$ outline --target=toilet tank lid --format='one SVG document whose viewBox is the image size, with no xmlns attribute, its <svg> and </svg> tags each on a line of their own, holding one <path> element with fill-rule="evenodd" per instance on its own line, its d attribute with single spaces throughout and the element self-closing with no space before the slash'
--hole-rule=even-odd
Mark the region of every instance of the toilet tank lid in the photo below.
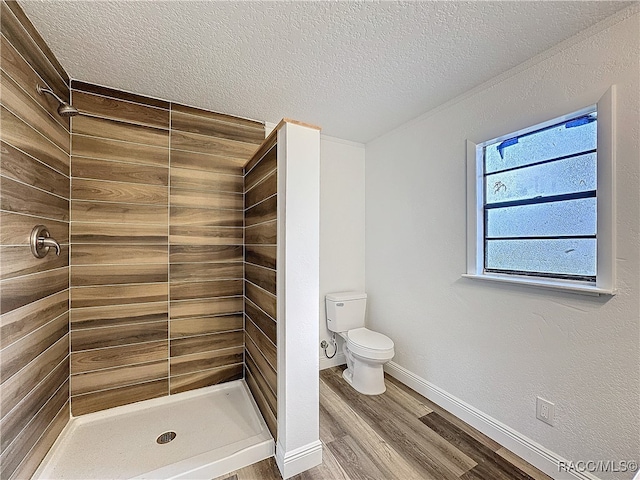
<svg viewBox="0 0 640 480">
<path fill-rule="evenodd" d="M 367 294 L 363 292 L 353 291 L 349 291 L 347 292 L 340 292 L 330 293 L 326 295 L 326 299 L 330 301 L 341 302 L 352 300 L 358 300 L 367 298 Z"/>
</svg>

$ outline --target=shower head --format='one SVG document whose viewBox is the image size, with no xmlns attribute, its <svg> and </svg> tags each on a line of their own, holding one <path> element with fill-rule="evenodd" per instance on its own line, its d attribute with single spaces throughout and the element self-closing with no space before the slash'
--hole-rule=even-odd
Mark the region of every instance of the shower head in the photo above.
<svg viewBox="0 0 640 480">
<path fill-rule="evenodd" d="M 57 110 L 58 114 L 63 117 L 71 117 L 79 114 L 80 113 L 76 108 L 71 105 L 67 103 L 63 102 L 64 103 L 61 103 Z"/>
<path fill-rule="evenodd" d="M 58 114 L 63 117 L 69 117 L 77 115 L 80 113 L 77 109 L 68 103 L 64 101 L 54 92 L 50 88 L 42 86 L 38 84 L 36 88 L 37 92 L 41 95 L 46 93 L 54 97 L 60 104 L 57 110 Z"/>
</svg>

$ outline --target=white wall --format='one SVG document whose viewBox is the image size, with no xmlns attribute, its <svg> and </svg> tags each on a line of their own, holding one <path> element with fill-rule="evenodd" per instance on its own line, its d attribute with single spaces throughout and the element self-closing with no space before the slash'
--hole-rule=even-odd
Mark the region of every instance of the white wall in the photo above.
<svg viewBox="0 0 640 480">
<path fill-rule="evenodd" d="M 639 47 L 640 15 L 637 8 L 620 14 L 505 75 L 405 125 L 366 145 L 366 286 L 369 297 L 369 326 L 391 337 L 396 345 L 396 363 L 569 460 L 640 460 L 640 244 Z M 484 141 L 595 103 L 611 84 L 618 84 L 617 137 L 617 280 L 619 291 L 615 297 L 593 297 L 538 289 L 479 282 L 459 277 L 465 270 L 465 140 Z M 553 428 L 535 419 L 535 401 L 537 394 L 555 403 L 557 424 Z M 634 474 L 628 473 L 616 478 L 631 478 Z"/>
<path fill-rule="evenodd" d="M 324 298 L 327 293 L 350 290 L 364 290 L 365 286 L 365 154 L 364 145 L 332 138 L 322 135 L 321 140 L 320 191 L 320 324 L 319 331 L 320 341 L 326 340 L 330 343 L 331 334 L 326 327 L 325 305 Z M 340 340 L 338 354 L 331 361 L 326 358 L 324 352 L 320 348 L 320 369 L 346 362 L 342 353 L 342 344 Z M 334 351 L 331 345 L 327 350 L 330 355 Z"/>
<path fill-rule="evenodd" d="M 317 375 L 319 364 L 317 352 L 313 351 L 318 343 L 319 280 L 320 142 L 320 130 L 293 123 L 287 122 L 277 132 L 278 201 L 277 308 L 278 366 L 277 379 L 278 435 L 276 447 L 276 462 L 283 478 L 287 479 L 322 462 L 322 449 L 319 438 L 319 381 Z"/>
</svg>

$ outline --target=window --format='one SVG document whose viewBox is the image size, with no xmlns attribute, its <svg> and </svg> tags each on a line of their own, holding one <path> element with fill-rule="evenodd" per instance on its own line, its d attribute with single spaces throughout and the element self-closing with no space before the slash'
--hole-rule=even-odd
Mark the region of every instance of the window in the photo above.
<svg viewBox="0 0 640 480">
<path fill-rule="evenodd" d="M 614 252 L 613 139 L 613 87 L 597 104 L 574 113 L 478 144 L 468 143 L 468 248 L 467 277 L 568 289 L 596 294 L 614 292 Z"/>
<path fill-rule="evenodd" d="M 499 142 L 493 142 L 481 147 L 484 161 L 484 272 L 516 274 L 570 279 L 596 282 L 596 173 L 597 117 L 594 111 L 545 127 L 532 130 Z"/>
</svg>

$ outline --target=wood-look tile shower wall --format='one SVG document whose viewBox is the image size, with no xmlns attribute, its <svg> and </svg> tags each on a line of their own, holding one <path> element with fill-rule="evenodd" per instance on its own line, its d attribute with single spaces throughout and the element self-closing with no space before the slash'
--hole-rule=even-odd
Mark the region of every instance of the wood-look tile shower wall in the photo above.
<svg viewBox="0 0 640 480">
<path fill-rule="evenodd" d="M 245 168 L 244 190 L 245 194 L 245 346 L 245 378 L 274 438 L 277 439 L 277 328 L 276 293 L 277 233 L 277 153 L 276 136 L 274 133 L 255 155 Z"/>
<path fill-rule="evenodd" d="M 0 478 L 29 478 L 69 420 L 69 155 L 70 147 L 69 120 L 59 116 L 57 112 L 58 103 L 51 97 L 37 94 L 36 85 L 49 85 L 62 99 L 69 99 L 68 77 L 16 3 L 2 1 L 1 6 L 1 71 L 0 101 L 1 105 L 0 208 L 0 383 Z M 52 253 L 41 259 L 36 259 L 30 252 L 29 238 L 32 228 L 39 224 L 45 224 L 62 246 L 60 257 Z"/>
<path fill-rule="evenodd" d="M 243 167 L 265 137 L 262 124 L 78 82 L 71 81 L 73 105 L 87 114 L 72 120 L 71 199 L 71 406 L 74 416 L 243 377 Z"/>
</svg>

